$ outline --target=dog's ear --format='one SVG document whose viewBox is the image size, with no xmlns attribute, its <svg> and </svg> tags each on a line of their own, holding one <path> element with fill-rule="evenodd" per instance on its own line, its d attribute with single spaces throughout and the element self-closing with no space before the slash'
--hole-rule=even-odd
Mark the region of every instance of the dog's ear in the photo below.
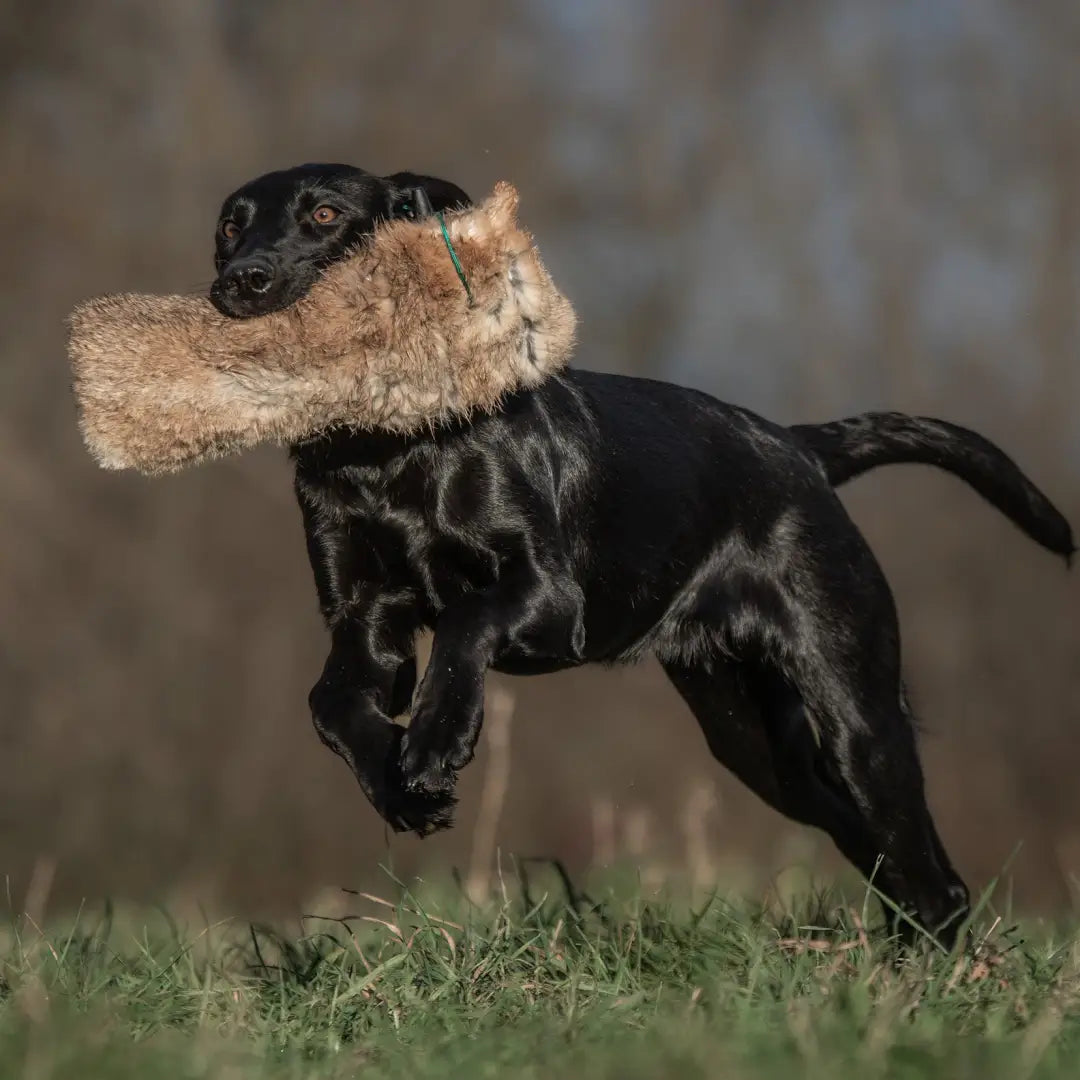
<svg viewBox="0 0 1080 1080">
<path fill-rule="evenodd" d="M 400 172 L 384 177 L 390 186 L 388 216 L 394 218 L 418 219 L 439 212 L 464 208 L 472 205 L 472 201 L 462 189 L 448 181 L 409 172 Z"/>
</svg>

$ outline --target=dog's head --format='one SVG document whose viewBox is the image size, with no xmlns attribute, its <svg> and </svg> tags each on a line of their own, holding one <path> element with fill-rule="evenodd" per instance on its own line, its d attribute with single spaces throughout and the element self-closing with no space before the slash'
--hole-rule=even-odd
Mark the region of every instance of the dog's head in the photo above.
<svg viewBox="0 0 1080 1080">
<path fill-rule="evenodd" d="M 400 217 L 413 218 L 423 214 L 469 206 L 472 202 L 464 191 L 448 181 L 407 172 L 381 177 L 351 166 L 336 164 L 308 164 L 266 174 L 247 183 L 225 199 L 216 230 L 215 268 L 218 274 L 210 289 L 210 300 L 223 315 L 239 318 L 258 316 L 290 306 L 304 296 L 325 268 L 340 259 L 372 233 L 378 222 Z"/>
</svg>

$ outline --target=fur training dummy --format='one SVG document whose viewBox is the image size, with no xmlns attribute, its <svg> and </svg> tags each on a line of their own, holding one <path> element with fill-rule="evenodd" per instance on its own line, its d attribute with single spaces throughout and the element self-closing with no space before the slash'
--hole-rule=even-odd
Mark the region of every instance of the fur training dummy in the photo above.
<svg viewBox="0 0 1080 1080">
<path fill-rule="evenodd" d="M 534 386 L 567 365 L 573 347 L 576 318 L 569 301 L 555 288 L 531 237 L 516 221 L 518 194 L 509 184 L 500 183 L 483 205 L 444 215 L 449 245 L 437 218 L 384 223 L 357 252 L 329 269 L 304 298 L 288 309 L 247 320 L 227 319 L 204 298 L 123 294 L 105 296 L 80 304 L 69 318 L 69 351 L 81 430 L 90 452 L 102 467 L 161 473 L 267 442 L 291 443 L 338 425 L 406 433 L 479 411 L 494 411 L 508 392 Z M 455 267 L 451 251 L 457 254 L 468 293 Z"/>
</svg>

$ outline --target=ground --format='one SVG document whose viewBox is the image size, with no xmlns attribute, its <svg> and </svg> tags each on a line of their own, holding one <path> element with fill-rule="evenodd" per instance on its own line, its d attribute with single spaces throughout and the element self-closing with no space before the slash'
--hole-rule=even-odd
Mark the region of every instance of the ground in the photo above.
<svg viewBox="0 0 1080 1080">
<path fill-rule="evenodd" d="M 794 905 L 773 899 L 757 907 L 716 896 L 696 904 L 636 899 L 632 889 L 584 898 L 555 875 L 498 889 L 494 901 L 477 907 L 463 898 L 421 899 L 395 882 L 394 901 L 353 893 L 332 917 L 306 917 L 297 933 L 229 921 L 181 929 L 159 913 L 85 914 L 73 925 L 43 931 L 24 914 L 10 922 L 0 947 L 0 1076 L 44 1080 L 141 1077 L 242 1078 L 565 1078 L 580 1077 L 763 1080 L 800 1077 L 999 1078 L 1080 1076 L 1080 935 L 1040 925 L 1012 925 L 987 896 L 973 922 L 972 946 L 961 956 L 926 951 L 900 958 L 875 927 L 873 896 L 810 895 Z"/>
</svg>

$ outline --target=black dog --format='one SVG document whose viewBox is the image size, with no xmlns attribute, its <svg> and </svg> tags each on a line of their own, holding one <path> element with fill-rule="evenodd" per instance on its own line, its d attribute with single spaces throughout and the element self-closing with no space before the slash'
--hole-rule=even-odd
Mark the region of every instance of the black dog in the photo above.
<svg viewBox="0 0 1080 1080">
<path fill-rule="evenodd" d="M 572 371 L 509 398 L 498 414 L 409 437 L 333 431 L 295 446 L 296 486 L 322 610 L 332 635 L 331 654 L 309 700 L 318 734 L 349 764 L 376 810 L 396 829 L 424 833 L 450 824 L 456 772 L 470 761 L 481 728 L 485 672 L 542 673 L 588 663 L 630 661 L 653 651 L 697 718 L 714 755 L 782 814 L 826 830 L 853 864 L 876 882 L 895 903 L 948 942 L 968 905 L 968 892 L 948 860 L 926 806 L 913 726 L 901 681 L 899 636 L 893 597 L 876 561 L 832 487 L 880 464 L 911 461 L 937 465 L 963 477 L 1038 543 L 1067 557 L 1074 550 L 1069 524 L 1005 454 L 975 433 L 945 423 L 890 413 L 787 429 L 697 392 L 654 381 Z M 342 165 L 310 165 L 262 176 L 226 199 L 218 228 L 214 302 L 227 316 L 253 316 L 289 305 L 382 219 L 466 205 L 469 197 L 453 184 L 409 173 L 380 177 Z M 423 628 L 435 629 L 430 664 L 417 688 L 414 639 Z M 412 709 L 407 731 L 390 718 Z M 747 699 L 752 708 L 731 713 L 734 697 Z"/>
</svg>

